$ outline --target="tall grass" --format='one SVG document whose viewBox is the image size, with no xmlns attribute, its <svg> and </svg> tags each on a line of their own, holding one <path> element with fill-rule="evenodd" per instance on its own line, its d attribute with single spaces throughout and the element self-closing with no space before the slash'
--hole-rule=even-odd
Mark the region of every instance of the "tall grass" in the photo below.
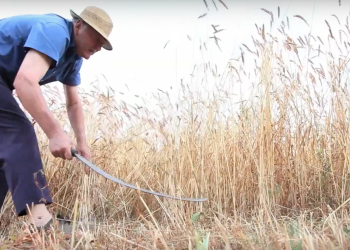
<svg viewBox="0 0 350 250">
<path fill-rule="evenodd" d="M 190 81 L 181 83 L 181 92 L 172 97 L 169 90 L 159 90 L 150 101 L 157 103 L 159 112 L 155 113 L 144 106 L 126 104 L 120 100 L 120 96 L 112 90 L 104 91 L 97 89 L 91 93 L 82 93 L 86 118 L 88 142 L 91 148 L 93 162 L 111 175 L 138 186 L 178 196 L 197 197 L 208 197 L 209 201 L 202 203 L 190 203 L 161 198 L 138 192 L 113 183 L 94 173 L 88 177 L 82 173 L 82 165 L 76 161 L 68 162 L 52 157 L 48 149 L 48 141 L 39 127 L 35 124 L 48 180 L 55 203 L 51 208 L 71 218 L 77 200 L 79 219 L 95 220 L 99 223 L 98 230 L 93 233 L 94 241 L 84 233 L 78 247 L 104 246 L 110 249 L 126 249 L 140 247 L 137 249 L 194 249 L 202 240 L 209 239 L 209 249 L 349 249 L 350 219 L 347 202 L 350 196 L 349 141 L 349 89 L 347 83 L 347 68 L 350 32 L 348 22 L 337 31 L 329 26 L 329 35 L 325 40 L 309 33 L 302 37 L 294 37 L 288 34 L 288 23 L 286 18 L 281 24 L 277 33 L 269 33 L 266 24 L 257 28 L 258 36 L 252 36 L 252 45 L 243 44 L 241 57 L 229 61 L 225 70 L 220 76 L 211 64 L 196 65 Z M 20 225 L 15 217 L 9 196 L 1 217 L 1 227 L 14 236 Z M 65 126 L 68 122 L 64 107 L 60 102 L 54 89 L 47 91 L 48 103 L 55 103 L 55 115 Z M 271 24 L 277 19 L 269 10 L 263 10 L 271 15 Z M 14 241 L 9 241 L 8 246 L 13 246 Z M 210 85 L 215 87 L 205 92 Z M 207 78 L 213 79 L 206 85 Z"/>
</svg>

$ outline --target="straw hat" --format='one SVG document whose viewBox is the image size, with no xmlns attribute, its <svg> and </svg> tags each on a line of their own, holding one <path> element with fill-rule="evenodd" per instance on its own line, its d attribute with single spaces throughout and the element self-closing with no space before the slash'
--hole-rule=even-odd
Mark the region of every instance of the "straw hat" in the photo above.
<svg viewBox="0 0 350 250">
<path fill-rule="evenodd" d="M 108 38 L 113 28 L 113 23 L 111 19 L 107 13 L 103 10 L 97 7 L 93 6 L 88 6 L 90 7 L 87 7 L 82 11 L 80 15 L 76 14 L 73 10 L 70 10 L 70 13 L 73 18 L 81 19 L 91 26 L 93 28 L 107 40 L 106 44 L 102 47 L 108 50 L 112 50 L 113 48 Z"/>
</svg>

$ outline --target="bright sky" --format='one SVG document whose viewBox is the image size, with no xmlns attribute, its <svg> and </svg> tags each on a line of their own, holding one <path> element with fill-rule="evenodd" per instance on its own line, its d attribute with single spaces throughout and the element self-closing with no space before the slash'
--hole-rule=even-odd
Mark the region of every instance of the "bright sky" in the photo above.
<svg viewBox="0 0 350 250">
<path fill-rule="evenodd" d="M 294 33 L 300 30 L 302 34 L 306 34 L 311 27 L 307 27 L 300 19 L 292 17 L 298 14 L 304 17 L 312 28 L 312 32 L 326 37 L 329 33 L 324 20 L 327 19 L 331 26 L 337 24 L 337 20 L 330 16 L 335 13 L 343 24 L 350 8 L 350 1 L 343 1 L 339 7 L 339 0 L 312 1 L 288 0 L 252 1 L 224 0 L 228 10 L 217 0 L 214 0 L 219 11 L 216 11 L 212 0 L 207 0 L 209 11 L 202 0 L 146 1 L 137 0 L 95 1 L 23 1 L 9 1 L 1 3 L 1 17 L 24 14 L 45 13 L 53 12 L 70 19 L 69 8 L 73 9 L 78 15 L 87 5 L 95 5 L 104 9 L 108 12 L 114 23 L 114 28 L 111 38 L 114 48 L 113 52 L 102 51 L 83 63 L 82 72 L 82 87 L 86 87 L 98 77 L 103 84 L 104 82 L 102 74 L 106 77 L 108 84 L 118 91 L 125 92 L 128 84 L 132 94 L 142 95 L 158 88 L 168 90 L 170 85 L 176 88 L 182 78 L 188 80 L 195 64 L 201 63 L 205 60 L 210 61 L 212 65 L 217 64 L 219 72 L 222 72 L 229 59 L 240 54 L 239 46 L 243 43 L 251 44 L 251 35 L 257 36 L 255 24 L 269 23 L 270 16 L 259 9 L 264 8 L 273 12 L 277 21 L 277 7 L 280 6 L 281 12 L 281 17 L 289 16 L 291 29 Z M 211 24 L 220 25 L 218 29 L 226 29 L 216 35 L 221 39 L 220 44 L 222 52 L 218 49 L 213 39 L 209 39 L 213 31 Z M 200 41 L 206 42 L 208 51 L 205 55 L 199 50 Z M 204 18 L 197 18 L 206 12 L 207 14 Z M 278 22 L 273 28 L 279 27 Z M 170 40 L 165 49 L 165 44 Z"/>
</svg>

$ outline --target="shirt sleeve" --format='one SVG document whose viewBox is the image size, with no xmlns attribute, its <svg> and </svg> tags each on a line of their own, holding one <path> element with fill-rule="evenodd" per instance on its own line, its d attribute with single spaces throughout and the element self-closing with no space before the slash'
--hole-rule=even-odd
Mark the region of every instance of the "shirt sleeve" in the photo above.
<svg viewBox="0 0 350 250">
<path fill-rule="evenodd" d="M 78 60 L 74 62 L 72 68 L 71 66 L 66 76 L 60 80 L 60 82 L 66 85 L 72 86 L 76 86 L 80 85 L 81 81 L 80 70 L 82 66 L 83 60 L 84 59 L 80 58 Z"/>
<path fill-rule="evenodd" d="M 61 57 L 64 53 L 69 42 L 68 32 L 64 27 L 58 24 L 54 23 L 38 23 L 32 27 L 24 46 L 26 50 L 30 49 L 34 49 L 50 57 L 53 61 L 52 66 L 55 67 L 58 63 Z"/>
</svg>

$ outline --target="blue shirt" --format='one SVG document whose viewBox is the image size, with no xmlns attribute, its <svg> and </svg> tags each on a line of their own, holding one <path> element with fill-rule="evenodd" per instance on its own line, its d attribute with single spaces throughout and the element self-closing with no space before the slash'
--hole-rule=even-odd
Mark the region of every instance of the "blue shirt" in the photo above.
<svg viewBox="0 0 350 250">
<path fill-rule="evenodd" d="M 23 15 L 6 18 L 0 20 L 0 73 L 1 77 L 12 90 L 13 84 L 17 73 L 26 54 L 29 49 L 34 49 L 43 53 L 50 57 L 53 61 L 52 65 L 45 75 L 38 84 L 42 85 L 56 81 L 58 81 L 66 85 L 76 86 L 80 84 L 80 70 L 82 65 L 83 59 L 75 53 L 76 50 L 73 33 L 73 25 L 71 21 L 54 14 L 47 14 L 43 15 Z"/>
</svg>

